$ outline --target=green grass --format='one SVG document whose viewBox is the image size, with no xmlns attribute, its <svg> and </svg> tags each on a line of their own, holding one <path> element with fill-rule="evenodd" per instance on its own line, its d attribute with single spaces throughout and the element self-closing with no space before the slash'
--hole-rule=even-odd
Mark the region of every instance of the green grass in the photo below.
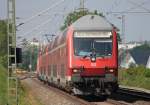
<svg viewBox="0 0 150 105">
<path fill-rule="evenodd" d="M 28 96 L 27 91 L 21 83 L 19 83 L 19 97 L 18 95 L 19 99 L 19 105 L 30 105 L 28 100 L 26 99 L 28 98 L 27 94 Z"/>
<path fill-rule="evenodd" d="M 1 64 L 0 66 L 0 105 L 6 105 L 7 101 L 7 71 Z"/>
<path fill-rule="evenodd" d="M 7 69 L 5 68 L 0 64 L 0 105 L 6 105 L 7 103 Z M 20 82 L 19 80 L 19 84 L 18 99 L 19 105 L 35 105 L 30 102 L 32 99 L 28 97 L 28 89 L 24 88 L 26 87 L 20 83 Z M 41 105 L 38 101 L 36 105 Z"/>
<path fill-rule="evenodd" d="M 19 96 L 19 105 L 43 105 L 40 101 L 40 100 L 36 99 L 38 98 L 34 96 L 31 94 L 31 90 L 27 87 L 29 86 L 25 86 L 27 85 L 25 84 L 20 83 L 19 91 L 20 89 Z"/>
<path fill-rule="evenodd" d="M 145 68 L 144 66 L 138 66 L 140 67 L 136 67 L 130 68 L 126 70 L 119 70 L 119 84 L 127 86 L 129 86 L 142 88 L 149 89 L 150 91 L 150 70 Z"/>
</svg>

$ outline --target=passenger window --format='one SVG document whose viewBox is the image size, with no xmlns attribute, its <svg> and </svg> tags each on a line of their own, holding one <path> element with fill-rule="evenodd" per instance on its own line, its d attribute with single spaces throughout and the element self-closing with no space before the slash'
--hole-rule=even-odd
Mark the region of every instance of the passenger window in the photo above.
<svg viewBox="0 0 150 105">
<path fill-rule="evenodd" d="M 64 64 L 61 64 L 61 77 L 64 78 L 65 78 L 65 69 Z"/>
<path fill-rule="evenodd" d="M 53 65 L 53 76 L 56 77 L 57 77 L 57 66 L 55 65 Z"/>
</svg>

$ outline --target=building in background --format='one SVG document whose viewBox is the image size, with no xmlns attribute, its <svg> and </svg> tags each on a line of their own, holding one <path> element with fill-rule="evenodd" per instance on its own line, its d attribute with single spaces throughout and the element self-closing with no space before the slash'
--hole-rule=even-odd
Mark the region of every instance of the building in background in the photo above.
<svg viewBox="0 0 150 105">
<path fill-rule="evenodd" d="M 132 49 L 138 46 L 142 45 L 142 43 L 140 42 L 130 42 L 125 44 L 121 43 L 118 45 L 118 49 L 129 49 L 127 50 Z"/>
<path fill-rule="evenodd" d="M 121 49 L 120 51 L 119 49 L 119 61 L 118 59 L 119 63 L 119 67 L 122 68 L 126 68 L 126 69 L 132 66 L 137 66 L 137 65 L 134 59 L 128 50 Z"/>
<path fill-rule="evenodd" d="M 146 68 L 149 68 L 150 70 L 150 55 L 149 58 L 147 62 Z"/>
</svg>

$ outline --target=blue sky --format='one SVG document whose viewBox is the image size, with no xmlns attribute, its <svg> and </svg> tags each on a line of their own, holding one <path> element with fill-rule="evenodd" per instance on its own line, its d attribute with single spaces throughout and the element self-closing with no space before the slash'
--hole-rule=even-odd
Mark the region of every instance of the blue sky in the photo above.
<svg viewBox="0 0 150 105">
<path fill-rule="evenodd" d="M 76 9 L 79 7 L 79 0 L 66 0 L 59 5 L 54 7 L 44 14 L 35 18 L 28 22 L 25 22 L 28 19 L 41 11 L 46 9 L 52 6 L 56 3 L 62 1 L 60 0 L 16 0 L 16 17 L 20 18 L 16 20 L 17 24 L 24 22 L 26 23 L 25 24 L 19 27 L 17 32 L 17 36 L 21 36 L 26 38 L 30 40 L 34 37 L 42 41 L 47 39 L 42 35 L 47 34 L 54 34 L 58 33 L 59 29 L 59 28 L 63 23 L 64 17 L 65 17 L 67 13 Z M 149 12 L 149 13 L 141 14 L 124 14 L 125 16 L 125 40 L 128 41 L 137 41 L 150 40 L 150 5 L 150 0 L 100 0 L 85 0 L 85 7 L 89 9 L 90 11 L 97 10 L 103 12 L 103 13 L 110 22 L 114 24 L 120 29 L 121 29 L 122 23 L 121 19 L 117 19 L 123 15 L 121 14 L 107 14 L 107 12 L 121 11 L 138 12 Z M 6 9 L 7 3 L 6 5 L 7 0 L 0 0 L 0 17 L 1 19 L 6 18 L 6 14 L 7 8 Z M 136 5 L 139 5 L 142 4 L 142 7 Z"/>
</svg>

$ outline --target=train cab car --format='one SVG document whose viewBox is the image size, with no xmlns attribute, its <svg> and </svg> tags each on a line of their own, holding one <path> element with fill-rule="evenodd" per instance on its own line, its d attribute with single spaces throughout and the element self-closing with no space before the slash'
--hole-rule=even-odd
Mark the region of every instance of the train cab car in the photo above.
<svg viewBox="0 0 150 105">
<path fill-rule="evenodd" d="M 74 87 L 73 89 L 74 93 L 96 93 L 109 94 L 111 89 L 112 90 L 113 90 L 117 88 L 117 69 L 118 65 L 117 56 L 118 51 L 117 46 L 117 38 L 116 33 L 112 25 L 106 20 L 102 17 L 94 15 L 87 15 L 78 20 L 69 27 L 68 36 L 68 48 L 69 57 L 68 61 L 69 63 L 68 68 L 71 73 L 70 72 L 71 81 Z"/>
<path fill-rule="evenodd" d="M 52 43 L 57 43 L 52 47 L 47 54 L 40 56 L 48 56 L 45 58 L 48 58 L 46 65 L 38 65 L 38 68 L 47 68 L 45 73 L 47 80 L 49 83 L 53 83 L 67 89 L 67 90 L 79 95 L 106 95 L 111 94 L 111 92 L 116 90 L 118 87 L 117 76 L 118 78 L 118 48 L 116 31 L 112 24 L 111 24 L 103 17 L 95 15 L 86 15 L 77 20 L 77 21 L 68 27 L 64 32 L 64 33 L 57 38 L 57 42 L 55 39 Z M 39 69 L 38 71 L 39 77 L 43 75 L 42 70 Z M 41 67 L 44 66 L 46 67 Z"/>
</svg>

